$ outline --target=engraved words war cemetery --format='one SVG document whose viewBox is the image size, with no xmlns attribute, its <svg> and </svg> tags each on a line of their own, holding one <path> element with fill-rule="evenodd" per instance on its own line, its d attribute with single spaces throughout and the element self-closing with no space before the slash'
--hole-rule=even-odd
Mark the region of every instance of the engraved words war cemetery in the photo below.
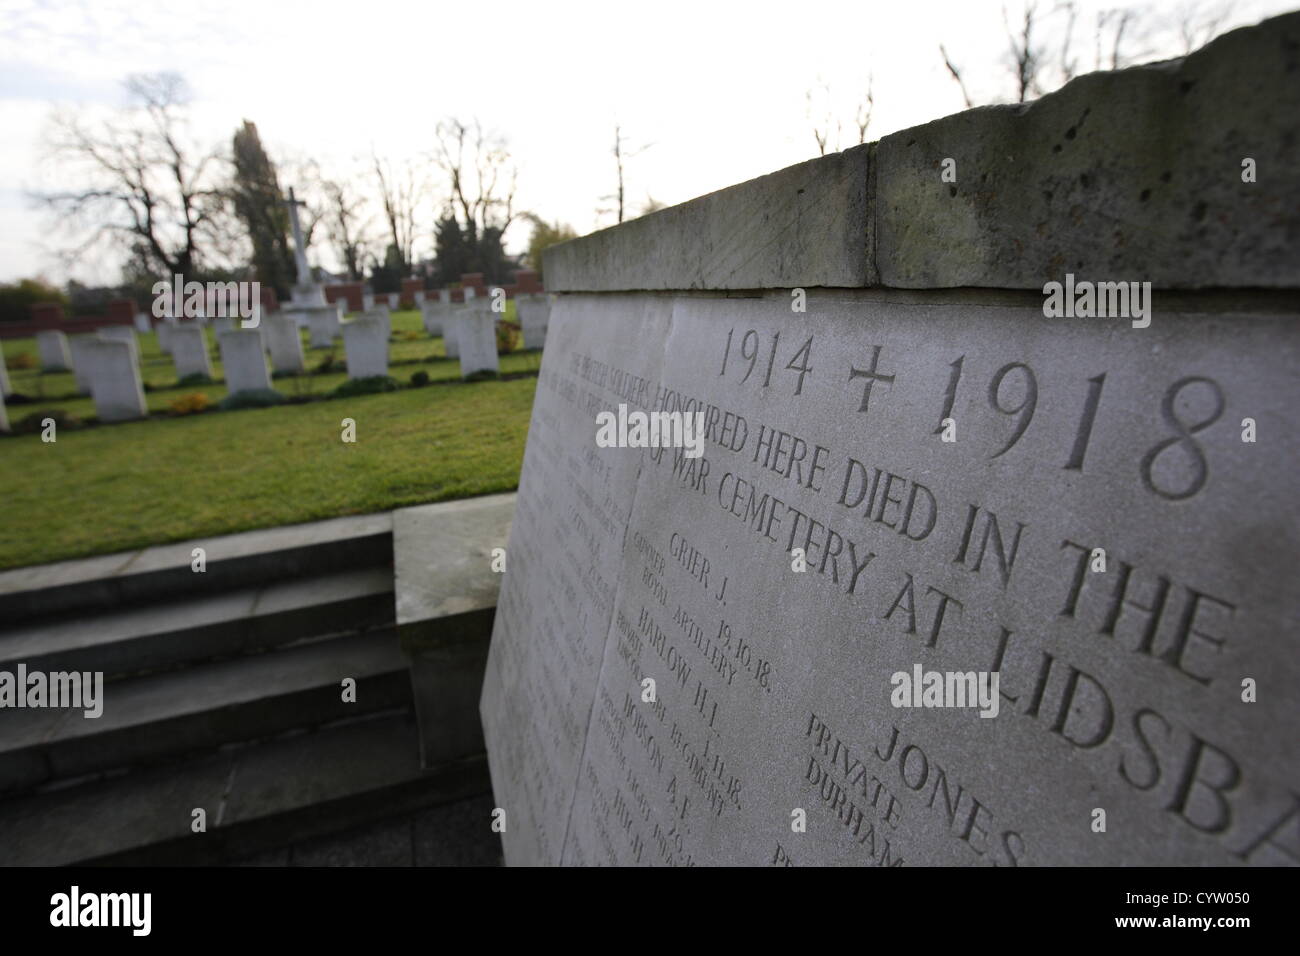
<svg viewBox="0 0 1300 956">
<path fill-rule="evenodd" d="M 1020 55 L 1017 91 L 994 98 L 948 48 L 927 69 L 969 108 L 867 135 L 886 86 L 868 87 L 853 143 L 843 122 L 815 129 L 817 157 L 639 213 L 623 208 L 642 153 L 615 128 L 616 190 L 587 234 L 517 210 L 504 147 L 476 123 L 440 122 L 428 169 L 371 156 L 354 182 L 271 162 L 251 122 L 238 129 L 224 192 L 248 260 L 143 257 L 137 284 L 91 314 L 81 285 L 0 325 L 7 361 L 0 441 L 10 492 L 0 533 L 0 862 L 8 866 L 170 866 L 863 867 L 904 888 L 909 868 L 942 868 L 966 890 L 971 866 L 1109 875 L 1080 914 L 1100 926 L 1249 927 L 1250 893 L 1233 875 L 1300 864 L 1300 483 L 1300 14 L 1278 12 L 1206 34 L 1170 58 L 1104 56 L 1047 84 L 1047 35 L 1075 5 L 1029 6 L 994 26 Z M 145 894 L 114 916 L 113 882 L 61 881 L 62 925 L 159 933 L 170 906 Z M 1006 873 L 969 893 L 1052 892 Z M 540 208 L 570 187 L 554 175 L 525 196 Z M 179 103 L 148 87 L 158 123 Z M 364 242 L 359 212 L 369 201 L 378 225 Z M 424 227 L 393 213 L 409 199 Z"/>
</svg>

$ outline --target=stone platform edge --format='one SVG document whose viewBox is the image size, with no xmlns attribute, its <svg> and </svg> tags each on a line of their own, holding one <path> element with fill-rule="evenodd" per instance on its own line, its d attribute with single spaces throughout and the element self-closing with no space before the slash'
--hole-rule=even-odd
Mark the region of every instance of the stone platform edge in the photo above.
<svg viewBox="0 0 1300 956">
<path fill-rule="evenodd" d="M 1232 31 L 1183 58 L 1077 77 L 1059 90 L 1028 104 L 975 108 L 739 184 L 551 248 L 544 253 L 545 286 L 552 293 L 889 287 L 903 289 L 981 288 L 1038 290 L 1068 273 L 1096 281 L 1149 281 L 1160 290 L 1300 289 L 1300 171 L 1294 161 L 1300 134 L 1300 11 Z M 1253 163 L 1255 182 L 1242 178 L 1246 161 Z"/>
</svg>

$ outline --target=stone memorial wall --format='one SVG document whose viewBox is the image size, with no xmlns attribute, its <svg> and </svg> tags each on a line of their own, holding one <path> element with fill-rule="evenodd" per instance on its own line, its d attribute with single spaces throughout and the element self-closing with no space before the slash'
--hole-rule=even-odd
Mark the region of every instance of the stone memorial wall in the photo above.
<svg viewBox="0 0 1300 956">
<path fill-rule="evenodd" d="M 480 707 L 508 864 L 1008 865 L 1297 864 L 1299 533 L 1295 486 L 1300 354 L 1300 176 L 1292 156 L 1300 137 L 1299 14 L 1228 34 L 1183 60 L 1082 77 L 1032 105 L 973 110 L 788 169 L 547 250 L 544 276 L 556 298 L 540 373 Z M 681 413 L 680 426 L 663 440 L 646 428 L 649 413 Z"/>
</svg>

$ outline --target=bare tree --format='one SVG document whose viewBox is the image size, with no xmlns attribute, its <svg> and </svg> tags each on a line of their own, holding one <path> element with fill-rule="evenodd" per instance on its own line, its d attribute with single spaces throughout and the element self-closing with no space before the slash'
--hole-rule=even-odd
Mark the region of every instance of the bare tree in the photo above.
<svg viewBox="0 0 1300 956">
<path fill-rule="evenodd" d="M 966 108 L 972 108 L 974 104 L 968 92 L 960 72 L 953 63 L 946 50 L 944 44 L 940 43 L 939 48 L 946 67 L 954 80 L 958 85 L 962 95 Z"/>
<path fill-rule="evenodd" d="M 819 88 L 807 90 L 805 94 L 806 104 L 806 113 L 811 125 L 814 139 L 818 149 L 818 156 L 825 156 L 833 140 L 834 144 L 831 151 L 837 151 L 841 126 L 831 106 L 831 96 L 829 84 L 822 81 Z M 820 104 L 814 101 L 815 96 L 821 100 Z"/>
<path fill-rule="evenodd" d="M 364 201 L 346 184 L 337 180 L 327 180 L 322 183 L 326 204 L 324 220 L 328 237 L 350 280 L 355 281 L 361 278 L 367 256 L 371 250 L 371 241 L 368 235 L 369 222 L 364 214 Z"/>
<path fill-rule="evenodd" d="M 1221 30 L 1232 7 L 1227 0 L 1183 0 L 1170 21 L 1147 17 L 1139 7 L 1116 7 L 1097 11 L 1093 31 L 1093 69 L 1119 69 L 1154 55 L 1184 55 L 1212 39 Z M 1013 27 L 1005 6 L 1003 16 L 1009 50 L 1007 60 L 1013 79 L 1013 100 L 1022 103 L 1078 76 L 1080 60 L 1076 30 L 1078 11 L 1075 0 L 1061 0 L 1044 15 L 1035 0 L 1028 0 L 1022 8 L 1018 26 Z M 958 85 L 967 108 L 975 105 L 962 74 L 941 42 L 939 50 L 949 74 Z"/>
<path fill-rule="evenodd" d="M 622 133 L 621 126 L 616 124 L 614 131 L 614 143 L 611 151 L 615 160 L 616 176 L 616 191 L 612 194 L 600 197 L 602 202 L 613 202 L 613 209 L 600 209 L 597 213 L 614 212 L 617 223 L 622 223 L 626 217 L 626 160 L 633 158 L 648 149 L 651 144 L 646 144 L 633 149 L 629 147 L 627 138 Z"/>
<path fill-rule="evenodd" d="M 54 214 L 65 231 L 80 238 L 65 253 L 70 260 L 78 258 L 100 244 L 114 247 L 156 274 L 191 274 L 204 265 L 211 266 L 235 244 L 223 206 L 223 196 L 217 181 L 216 149 L 200 150 L 190 141 L 187 131 L 187 95 L 183 79 L 174 72 L 131 76 L 125 81 L 131 105 L 116 119 L 93 126 L 74 113 L 55 113 L 47 133 L 46 149 L 61 178 L 77 183 L 76 189 L 36 194 L 36 198 Z"/>
<path fill-rule="evenodd" d="M 1059 7 L 1065 14 L 1066 22 L 1061 39 L 1058 62 L 1059 84 L 1064 85 L 1076 75 L 1078 62 L 1073 50 L 1074 30 L 1077 17 L 1077 12 L 1073 0 L 1067 0 Z"/>
<path fill-rule="evenodd" d="M 1025 3 L 1023 10 L 1023 22 L 1018 33 L 1013 31 L 1007 18 L 1007 10 L 1003 7 L 1003 18 L 1009 44 L 1009 65 L 1015 79 L 1017 94 L 1016 102 L 1023 103 L 1033 94 L 1038 92 L 1037 77 L 1042 50 L 1035 44 L 1034 31 L 1037 4 L 1031 1 Z"/>
<path fill-rule="evenodd" d="M 404 272 L 409 272 L 413 262 L 416 210 L 426 195 L 426 184 L 422 179 L 415 165 L 409 161 L 398 166 L 372 155 L 374 173 L 378 184 L 381 210 L 388 228 L 390 241 L 397 251 Z"/>
<path fill-rule="evenodd" d="M 617 204 L 617 222 L 622 223 L 624 219 L 624 199 L 625 189 L 623 151 L 623 138 L 620 125 L 615 125 L 613 152 L 616 164 L 617 178 L 616 200 Z"/>
<path fill-rule="evenodd" d="M 470 124 L 451 117 L 437 124 L 435 161 L 446 177 L 447 204 L 457 212 L 472 243 L 492 228 L 503 234 L 515 217 L 513 205 L 517 183 L 518 171 L 501 136 L 484 130 L 480 121 L 476 119 Z"/>
<path fill-rule="evenodd" d="M 855 126 L 858 134 L 857 143 L 859 145 L 866 143 L 867 132 L 872 118 L 872 113 L 874 108 L 873 77 L 869 76 L 866 91 L 862 99 L 858 104 L 855 111 Z"/>
<path fill-rule="evenodd" d="M 837 113 L 829 84 L 821 80 L 819 87 L 805 91 L 806 110 L 819 155 L 841 150 L 843 124 Z M 869 76 L 865 91 L 854 107 L 853 126 L 857 136 L 856 143 L 860 145 L 866 142 L 874 106 L 873 77 Z"/>
<path fill-rule="evenodd" d="M 1175 23 L 1184 56 L 1206 43 L 1220 32 L 1231 11 L 1231 3 L 1226 0 L 1216 0 L 1203 6 L 1201 0 L 1188 0 L 1178 5 L 1174 14 Z"/>
</svg>

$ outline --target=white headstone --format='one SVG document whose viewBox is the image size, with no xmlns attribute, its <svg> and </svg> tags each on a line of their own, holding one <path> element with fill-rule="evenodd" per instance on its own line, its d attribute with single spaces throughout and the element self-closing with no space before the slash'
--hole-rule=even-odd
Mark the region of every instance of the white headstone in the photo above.
<svg viewBox="0 0 1300 956">
<path fill-rule="evenodd" d="M 475 292 L 473 288 L 467 286 L 463 291 L 463 303 L 458 305 L 450 302 L 443 321 L 443 338 L 445 351 L 449 358 L 458 358 L 460 354 L 459 333 L 462 318 L 472 309 Z"/>
<path fill-rule="evenodd" d="M 4 395 L 0 393 L 0 431 L 10 431 L 10 428 L 5 407 Z"/>
<path fill-rule="evenodd" d="M 386 305 L 380 304 L 363 314 L 370 316 L 374 316 L 380 319 L 384 332 L 384 340 L 387 342 L 391 337 L 391 313 Z"/>
<path fill-rule="evenodd" d="M 426 292 L 423 290 L 416 290 L 413 294 L 414 303 L 418 306 L 422 306 L 426 298 Z"/>
<path fill-rule="evenodd" d="M 105 422 L 135 419 L 148 416 L 138 366 L 130 345 L 123 340 L 86 337 L 83 346 L 88 359 L 87 370 L 90 380 L 90 388 L 98 418 Z"/>
<path fill-rule="evenodd" d="M 72 364 L 67 344 L 67 336 L 61 331 L 50 330 L 37 333 L 36 337 L 42 371 L 66 371 L 72 369 Z"/>
<path fill-rule="evenodd" d="M 480 300 L 469 305 L 461 314 L 457 329 L 459 359 L 462 377 L 467 377 L 476 372 L 485 371 L 499 372 L 495 325 L 496 314 L 491 311 L 486 300 Z"/>
<path fill-rule="evenodd" d="M 459 358 L 459 328 L 464 312 L 464 305 L 456 305 L 445 316 L 442 323 L 442 335 L 445 351 L 448 358 Z"/>
<path fill-rule="evenodd" d="M 211 378 L 212 369 L 209 357 L 206 338 L 202 327 L 193 322 L 182 322 L 175 326 L 169 336 L 177 377 L 181 379 L 198 372 Z"/>
<path fill-rule="evenodd" d="M 289 372 L 298 373 L 304 371 L 305 365 L 301 337 L 298 325 L 293 318 L 282 313 L 277 313 L 265 317 L 262 324 L 266 346 L 270 354 L 273 370 L 277 372 Z"/>
<path fill-rule="evenodd" d="M 159 349 L 163 354 L 171 355 L 171 334 L 174 328 L 173 322 L 165 321 L 161 321 L 157 326 L 155 330 Z"/>
<path fill-rule="evenodd" d="M 371 293 L 367 293 L 363 292 L 362 297 L 362 308 L 363 312 L 373 309 L 375 302 L 375 295 Z"/>
<path fill-rule="evenodd" d="M 388 375 L 388 349 L 382 321 L 379 316 L 367 314 L 344 324 L 342 328 L 349 379 Z"/>
<path fill-rule="evenodd" d="M 551 295 L 544 293 L 516 295 L 516 308 L 523 335 L 523 345 L 525 349 L 540 349 L 544 348 L 551 307 Z"/>
<path fill-rule="evenodd" d="M 328 348 L 332 347 L 334 339 L 340 335 L 340 324 L 337 307 L 333 306 L 305 308 L 300 311 L 306 315 L 310 337 L 309 341 L 312 348 Z"/>
<path fill-rule="evenodd" d="M 91 394 L 91 387 L 92 381 L 90 373 L 91 358 L 89 344 L 98 341 L 108 341 L 109 339 L 87 334 L 85 335 L 75 335 L 69 338 L 68 345 L 78 392 L 87 395 Z"/>
<path fill-rule="evenodd" d="M 443 335 L 443 327 L 444 319 L 450 308 L 441 298 L 430 295 L 424 298 L 421 304 L 422 322 L 425 331 L 432 337 L 439 337 Z"/>
<path fill-rule="evenodd" d="M 230 394 L 246 391 L 271 389 L 260 329 L 234 329 L 230 331 L 219 332 L 217 336 L 227 389 Z"/>
<path fill-rule="evenodd" d="M 153 326 L 150 317 L 147 313 L 137 311 L 134 316 L 133 320 L 136 330 L 142 334 L 146 334 L 153 330 Z"/>
<path fill-rule="evenodd" d="M 12 394 L 12 390 L 4 360 L 2 351 L 0 351 L 0 398 Z"/>
<path fill-rule="evenodd" d="M 101 327 L 97 332 L 100 339 L 126 341 L 131 348 L 134 359 L 139 365 L 140 355 L 135 329 L 131 326 L 119 325 Z"/>
<path fill-rule="evenodd" d="M 211 324 L 215 334 L 219 337 L 223 333 L 233 331 L 236 327 L 235 322 L 233 317 L 225 316 L 214 317 Z"/>
</svg>

